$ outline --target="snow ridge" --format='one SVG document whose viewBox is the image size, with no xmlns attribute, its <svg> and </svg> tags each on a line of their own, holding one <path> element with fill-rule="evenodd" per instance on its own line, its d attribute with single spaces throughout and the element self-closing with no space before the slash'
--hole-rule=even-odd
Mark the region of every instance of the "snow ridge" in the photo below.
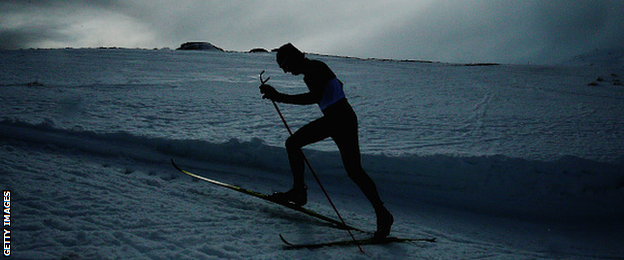
<svg viewBox="0 0 624 260">
<path fill-rule="evenodd" d="M 365 167 L 378 182 L 382 189 L 393 197 L 416 198 L 438 204 L 524 218 L 558 219 L 564 217 L 570 220 L 593 219 L 613 220 L 624 217 L 624 204 L 620 198 L 624 197 L 624 165 L 609 164 L 568 156 L 555 161 L 534 161 L 503 156 L 460 156 L 438 155 L 423 156 L 411 155 L 399 156 L 377 155 L 363 155 L 363 162 Z M 287 176 L 289 171 L 284 148 L 269 146 L 259 139 L 244 141 L 233 139 L 223 143 L 215 143 L 199 140 L 179 140 L 153 137 L 139 136 L 124 132 L 112 133 L 99 133 L 88 131 L 78 131 L 55 128 L 51 123 L 32 124 L 22 121 L 0 121 L 0 133 L 3 139 L 20 140 L 24 142 L 80 151 L 84 153 L 108 157 L 121 156 L 145 163 L 166 163 L 171 157 L 183 160 L 185 164 L 198 166 L 207 163 L 241 166 Z M 307 153 L 316 170 L 324 177 L 348 182 L 337 153 L 309 150 Z"/>
</svg>

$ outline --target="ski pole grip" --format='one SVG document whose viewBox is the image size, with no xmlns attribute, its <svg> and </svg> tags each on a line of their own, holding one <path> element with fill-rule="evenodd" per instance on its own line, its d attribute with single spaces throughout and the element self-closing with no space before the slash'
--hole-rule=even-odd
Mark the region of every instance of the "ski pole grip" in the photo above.
<svg viewBox="0 0 624 260">
<path fill-rule="evenodd" d="M 265 70 L 263 70 L 260 74 L 260 78 L 261 84 L 265 84 L 270 78 L 269 76 L 266 80 L 263 80 L 262 76 L 265 72 Z"/>
</svg>

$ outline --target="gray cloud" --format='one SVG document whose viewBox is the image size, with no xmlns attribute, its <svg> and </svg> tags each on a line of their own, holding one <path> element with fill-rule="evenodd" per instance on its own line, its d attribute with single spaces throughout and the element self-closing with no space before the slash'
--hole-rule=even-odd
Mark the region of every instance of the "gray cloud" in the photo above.
<svg viewBox="0 0 624 260">
<path fill-rule="evenodd" d="M 94 0 L 44 1 L 0 1 L 0 49 L 12 49 L 34 47 L 85 47 L 108 46 L 135 47 L 176 47 L 184 41 L 208 41 L 225 49 L 248 50 L 254 47 L 274 48 L 286 42 L 291 42 L 309 52 L 366 57 L 417 59 L 457 62 L 475 62 L 534 63 L 555 62 L 600 48 L 619 48 L 624 40 L 624 2 L 616 0 L 524 0 L 520 1 L 500 0 L 467 1 L 459 0 L 317 1 L 280 1 L 274 0 L 252 1 L 148 0 L 104 1 Z"/>
<path fill-rule="evenodd" d="M 385 46 L 389 47 L 375 53 L 383 57 L 401 58 L 397 54 L 418 59 L 429 59 L 447 61 L 470 62 L 478 61 L 523 63 L 528 62 L 557 62 L 573 56 L 599 48 L 621 48 L 624 41 L 623 12 L 623 2 L 612 1 L 462 1 L 444 1 L 447 5 L 437 3 L 427 7 L 426 12 L 416 13 L 407 19 L 403 26 L 388 30 L 369 40 L 375 42 L 365 52 L 369 53 L 375 50 L 375 46 Z"/>
<path fill-rule="evenodd" d="M 80 26 L 84 26 L 86 22 L 93 21 L 97 17 L 92 14 L 99 12 L 115 13 L 119 10 L 122 10 L 123 4 L 116 1 L 78 0 L 61 1 L 43 0 L 19 1 L 21 0 L 1 0 L 0 5 L 0 49 L 13 49 L 33 47 L 66 47 L 59 44 L 70 44 L 78 41 L 85 35 L 80 35 Z M 97 39 L 97 36 L 89 36 Z"/>
</svg>

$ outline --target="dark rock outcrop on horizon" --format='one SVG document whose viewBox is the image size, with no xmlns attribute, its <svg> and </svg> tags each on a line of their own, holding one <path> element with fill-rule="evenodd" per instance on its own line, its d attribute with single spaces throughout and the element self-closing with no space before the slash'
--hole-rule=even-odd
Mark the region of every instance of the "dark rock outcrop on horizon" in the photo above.
<svg viewBox="0 0 624 260">
<path fill-rule="evenodd" d="M 268 53 L 269 51 L 263 48 L 255 48 L 253 49 L 252 49 L 248 52 L 251 53 Z"/>
<path fill-rule="evenodd" d="M 219 51 L 223 52 L 224 50 L 207 42 L 187 42 L 183 44 L 178 48 L 175 50 L 193 50 L 212 51 Z"/>
</svg>

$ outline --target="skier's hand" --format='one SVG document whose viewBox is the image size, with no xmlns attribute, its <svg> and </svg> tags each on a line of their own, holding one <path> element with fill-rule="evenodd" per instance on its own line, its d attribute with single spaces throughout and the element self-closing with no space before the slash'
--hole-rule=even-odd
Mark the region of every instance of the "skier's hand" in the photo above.
<svg viewBox="0 0 624 260">
<path fill-rule="evenodd" d="M 261 94 L 265 94 L 263 96 L 264 99 L 268 99 L 273 100 L 276 98 L 279 93 L 275 88 L 267 84 L 263 84 L 259 87 L 260 89 Z"/>
</svg>

